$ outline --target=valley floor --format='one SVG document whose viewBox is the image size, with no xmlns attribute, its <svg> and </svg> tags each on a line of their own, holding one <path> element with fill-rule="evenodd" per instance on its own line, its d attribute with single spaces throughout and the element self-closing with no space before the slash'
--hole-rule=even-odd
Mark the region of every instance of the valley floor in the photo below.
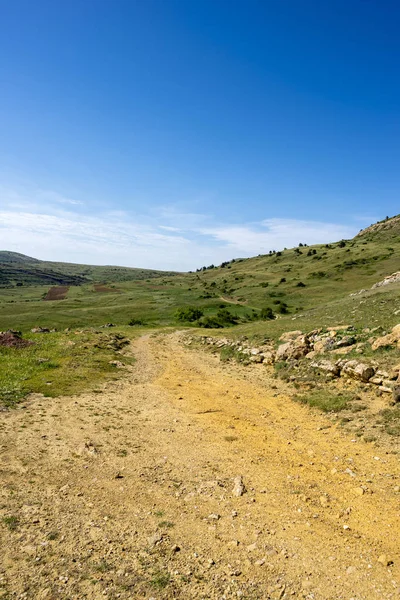
<svg viewBox="0 0 400 600">
<path fill-rule="evenodd" d="M 287 598 L 366 600 L 396 598 L 400 596 L 400 490 L 398 458 L 380 448 L 349 437 L 326 418 L 289 399 L 275 380 L 260 382 L 253 369 L 221 364 L 216 357 L 183 347 L 178 334 L 154 335 L 136 341 L 132 350 L 137 359 L 125 379 L 107 384 L 96 392 L 72 398 L 32 398 L 22 407 L 1 415 L 0 598 L 54 599 L 141 598 L 221 599 L 241 598 L 278 600 Z M 239 496 L 233 495 L 234 478 L 241 476 L 247 491 Z"/>
</svg>

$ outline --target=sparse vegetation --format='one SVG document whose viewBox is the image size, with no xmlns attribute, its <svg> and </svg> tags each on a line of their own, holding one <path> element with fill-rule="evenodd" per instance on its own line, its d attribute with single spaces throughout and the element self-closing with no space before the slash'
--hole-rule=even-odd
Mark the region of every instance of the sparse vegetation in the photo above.
<svg viewBox="0 0 400 600">
<path fill-rule="evenodd" d="M 170 576 L 168 572 L 166 571 L 157 571 L 153 576 L 150 582 L 151 586 L 156 589 L 161 590 L 168 586 L 170 582 Z"/>
<path fill-rule="evenodd" d="M 189 306 L 191 307 L 184 307 L 180 308 L 176 311 L 175 315 L 178 321 L 187 322 L 193 322 L 199 320 L 203 315 L 203 311 L 198 308 Z"/>
<path fill-rule="evenodd" d="M 336 393 L 330 390 L 313 390 L 305 394 L 294 395 L 294 399 L 300 403 L 309 405 L 310 407 L 314 407 L 324 412 L 338 412 L 347 408 L 349 403 L 353 398 L 348 394 L 342 393 Z"/>
<path fill-rule="evenodd" d="M 14 531 L 18 529 L 19 523 L 19 519 L 17 516 L 13 515 L 11 516 L 4 516 L 2 520 L 4 524 L 10 531 Z"/>
<path fill-rule="evenodd" d="M 400 436 L 400 406 L 396 406 L 396 407 L 385 409 L 381 411 L 379 415 L 382 423 L 386 432 L 387 433 L 392 436 Z"/>
</svg>

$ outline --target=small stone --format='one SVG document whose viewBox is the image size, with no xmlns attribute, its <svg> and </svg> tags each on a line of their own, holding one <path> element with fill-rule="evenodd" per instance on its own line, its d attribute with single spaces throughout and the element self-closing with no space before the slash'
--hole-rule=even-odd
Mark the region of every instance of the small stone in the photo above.
<svg viewBox="0 0 400 600">
<path fill-rule="evenodd" d="M 148 538 L 147 539 L 149 546 L 155 546 L 162 541 L 163 537 L 161 533 L 157 532 Z"/>
<path fill-rule="evenodd" d="M 384 566 L 389 566 L 393 564 L 393 560 L 392 560 L 385 554 L 383 554 L 379 556 L 380 557 L 376 560 Z"/>
<path fill-rule="evenodd" d="M 357 569 L 353 566 L 349 566 L 346 570 L 347 575 L 348 574 L 351 574 L 355 572 L 356 570 Z"/>
<path fill-rule="evenodd" d="M 241 476 L 237 476 L 234 480 L 234 486 L 232 492 L 234 496 L 239 497 L 243 495 L 246 491 L 246 489 L 243 480 Z"/>
<path fill-rule="evenodd" d="M 360 496 L 364 495 L 365 491 L 362 487 L 356 487 L 352 490 L 354 494 Z"/>
<path fill-rule="evenodd" d="M 252 552 L 256 550 L 257 548 L 257 544 L 255 543 L 248 545 L 246 549 L 248 553 L 249 552 Z"/>
<path fill-rule="evenodd" d="M 208 515 L 207 519 L 212 520 L 218 520 L 220 519 L 220 515 L 215 513 L 210 513 L 212 514 Z"/>
</svg>

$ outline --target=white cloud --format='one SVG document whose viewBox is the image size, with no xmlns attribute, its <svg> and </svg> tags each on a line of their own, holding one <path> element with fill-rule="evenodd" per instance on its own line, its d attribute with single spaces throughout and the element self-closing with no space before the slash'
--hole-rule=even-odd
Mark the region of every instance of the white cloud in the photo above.
<svg viewBox="0 0 400 600">
<path fill-rule="evenodd" d="M 178 232 L 183 231 L 180 229 L 175 227 L 159 225 L 159 229 L 161 229 L 167 231 L 174 232 Z"/>
<path fill-rule="evenodd" d="M 36 193 L 37 198 L 42 200 L 59 204 L 74 205 L 83 205 L 83 202 L 72 198 L 66 197 L 58 193 L 51 190 L 45 190 L 39 189 Z"/>
<path fill-rule="evenodd" d="M 358 229 L 349 226 L 311 221 L 306 221 L 291 219 L 276 219 L 266 219 L 259 223 L 247 224 L 240 226 L 227 225 L 200 229 L 201 234 L 209 236 L 219 242 L 227 245 L 232 251 L 245 256 L 268 252 L 273 249 L 277 250 L 295 246 L 300 242 L 310 244 L 324 243 L 354 236 Z"/>
<path fill-rule="evenodd" d="M 52 191 L 36 188 L 32 193 L 0 189 L 0 249 L 17 251 L 46 260 L 99 264 L 110 264 L 159 269 L 193 270 L 204 265 L 217 264 L 233 258 L 246 257 L 294 246 L 300 242 L 309 244 L 329 242 L 354 236 L 360 227 L 347 225 L 290 219 L 266 219 L 260 222 L 243 224 L 215 223 L 209 215 L 181 212 L 175 207 L 162 207 L 151 214 L 135 215 L 119 210 L 114 210 L 94 215 L 84 214 L 79 202 Z"/>
<path fill-rule="evenodd" d="M 218 264 L 222 261 L 241 256 L 250 256 L 285 247 L 291 247 L 301 242 L 310 244 L 332 241 L 353 236 L 357 231 L 347 226 L 324 223 L 279 219 L 271 219 L 258 223 L 240 226 L 227 224 L 206 228 L 192 229 L 178 235 L 178 230 L 169 226 L 151 225 L 126 215 L 106 214 L 97 217 L 78 215 L 72 212 L 59 215 L 8 210 L 0 212 L 0 240 L 2 248 L 22 252 L 42 259 L 99 264 L 115 264 L 159 269 L 192 270 L 205 264 Z"/>
</svg>

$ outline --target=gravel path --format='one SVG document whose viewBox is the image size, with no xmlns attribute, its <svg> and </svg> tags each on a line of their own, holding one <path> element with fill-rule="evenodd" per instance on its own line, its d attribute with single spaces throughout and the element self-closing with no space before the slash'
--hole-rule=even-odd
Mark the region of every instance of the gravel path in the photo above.
<svg viewBox="0 0 400 600">
<path fill-rule="evenodd" d="M 216 357 L 183 347 L 178 334 L 141 337 L 131 349 L 138 360 L 123 379 L 76 398 L 32 398 L 20 409 L 1 415 L 0 439 L 1 500 L 0 545 L 0 599 L 12 598 L 80 600 L 84 598 L 278 599 L 286 598 L 368 600 L 400 597 L 399 505 L 399 466 L 397 457 L 363 442 L 352 440 L 323 417 L 289 400 L 281 389 L 266 389 L 248 369 L 220 364 Z"/>
</svg>

